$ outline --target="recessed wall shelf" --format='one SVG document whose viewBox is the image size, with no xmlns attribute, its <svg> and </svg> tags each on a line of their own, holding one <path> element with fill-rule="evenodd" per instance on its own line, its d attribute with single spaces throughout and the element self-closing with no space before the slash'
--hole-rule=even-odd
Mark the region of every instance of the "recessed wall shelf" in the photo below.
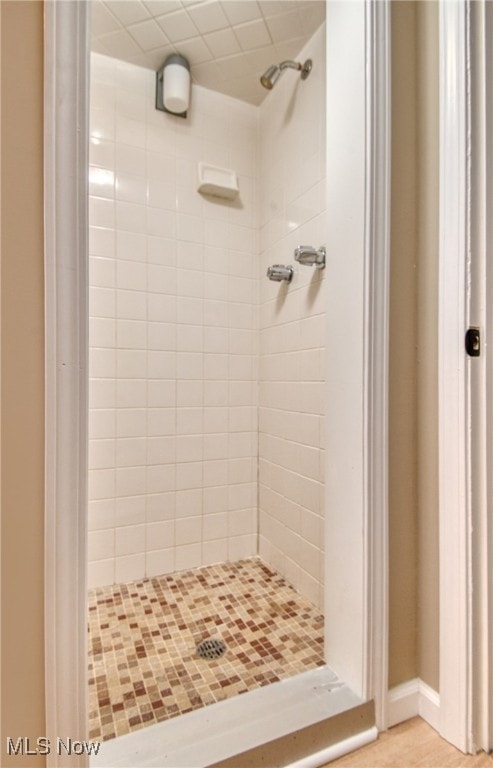
<svg viewBox="0 0 493 768">
<path fill-rule="evenodd" d="M 234 171 L 199 162 L 198 167 L 198 184 L 197 191 L 204 194 L 231 200 L 236 198 L 239 193 L 238 179 L 237 175 Z"/>
</svg>

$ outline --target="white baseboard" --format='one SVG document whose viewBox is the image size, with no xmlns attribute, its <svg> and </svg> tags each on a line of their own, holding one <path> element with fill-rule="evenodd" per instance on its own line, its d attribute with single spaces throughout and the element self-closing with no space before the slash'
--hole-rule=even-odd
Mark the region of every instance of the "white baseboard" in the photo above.
<svg viewBox="0 0 493 768">
<path fill-rule="evenodd" d="M 388 707 L 388 728 L 419 715 L 435 729 L 439 729 L 440 698 L 438 693 L 420 679 L 416 678 L 389 690 Z"/>
<path fill-rule="evenodd" d="M 358 749 L 376 740 L 378 736 L 378 731 L 376 727 L 372 728 L 352 736 L 342 741 L 332 745 L 309 756 L 301 759 L 293 763 L 289 764 L 288 768 L 318 768 Z"/>
<path fill-rule="evenodd" d="M 439 731 L 440 723 L 440 698 L 439 693 L 422 681 L 420 680 L 419 702 L 418 713 L 428 724 L 436 730 Z"/>
<path fill-rule="evenodd" d="M 414 717 L 418 714 L 419 706 L 419 693 L 420 683 L 419 679 L 415 678 L 390 690 L 388 696 L 388 727 L 391 727 Z"/>
</svg>

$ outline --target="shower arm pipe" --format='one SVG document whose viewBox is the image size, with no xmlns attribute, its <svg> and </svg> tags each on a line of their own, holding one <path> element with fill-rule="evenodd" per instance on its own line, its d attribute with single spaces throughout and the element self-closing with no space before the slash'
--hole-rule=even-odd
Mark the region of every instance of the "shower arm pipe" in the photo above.
<svg viewBox="0 0 493 768">
<path fill-rule="evenodd" d="M 301 70 L 303 65 L 299 62 L 297 62 L 290 60 L 285 60 L 278 65 L 281 71 L 287 68 L 291 68 L 296 70 L 299 71 Z"/>
</svg>

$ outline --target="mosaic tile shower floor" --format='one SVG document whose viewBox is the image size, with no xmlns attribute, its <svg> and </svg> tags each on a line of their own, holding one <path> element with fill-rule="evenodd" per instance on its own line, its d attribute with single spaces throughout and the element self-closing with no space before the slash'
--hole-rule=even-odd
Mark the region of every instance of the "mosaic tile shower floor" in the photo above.
<svg viewBox="0 0 493 768">
<path fill-rule="evenodd" d="M 227 563 L 164 576 L 89 590 L 89 737 L 93 740 L 106 740 L 323 665 L 323 618 L 318 609 L 300 595 L 278 574 L 270 569 L 257 557 L 234 563 Z M 199 658 L 196 653 L 196 645 L 208 637 L 222 639 L 228 646 L 223 658 L 211 661 Z"/>
</svg>

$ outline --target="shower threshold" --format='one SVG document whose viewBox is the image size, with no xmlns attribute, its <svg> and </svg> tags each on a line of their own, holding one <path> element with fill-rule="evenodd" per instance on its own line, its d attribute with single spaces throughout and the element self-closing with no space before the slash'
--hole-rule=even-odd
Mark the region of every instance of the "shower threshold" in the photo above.
<svg viewBox="0 0 493 768">
<path fill-rule="evenodd" d="M 275 766 L 315 766 L 348 752 L 376 738 L 372 702 L 364 704 L 349 687 L 342 682 L 327 665 L 273 684 L 148 727 L 102 743 L 98 756 L 91 757 L 90 768 L 203 768 L 219 764 L 236 755 L 234 766 L 254 765 L 246 755 L 243 762 L 241 755 L 286 738 L 283 749 L 294 755 L 295 762 L 284 760 L 279 752 L 279 745 L 273 744 L 276 756 Z M 300 758 L 307 754 L 312 754 L 312 761 L 306 762 Z"/>
</svg>

